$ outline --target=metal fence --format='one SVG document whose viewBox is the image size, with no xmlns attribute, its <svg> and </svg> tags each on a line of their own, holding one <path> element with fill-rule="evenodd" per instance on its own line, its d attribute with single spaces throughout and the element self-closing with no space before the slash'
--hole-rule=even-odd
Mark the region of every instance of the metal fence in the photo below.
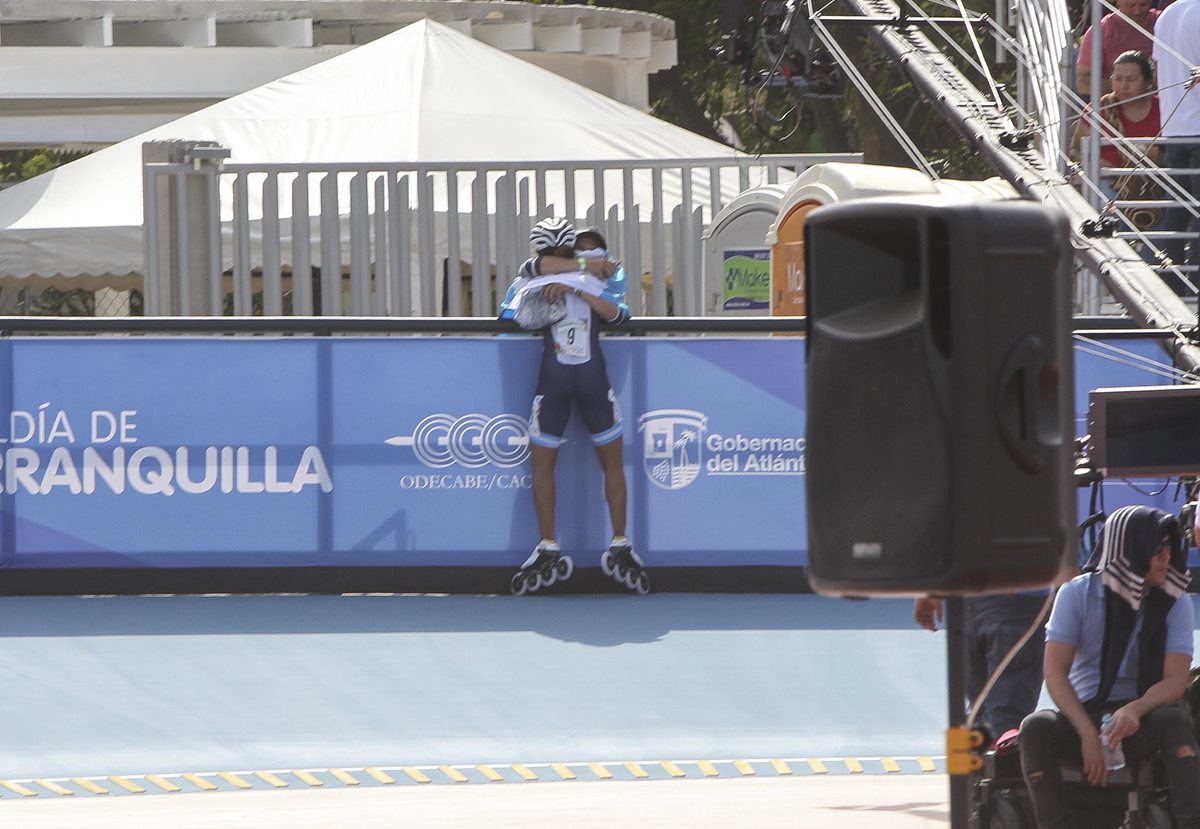
<svg viewBox="0 0 1200 829">
<path fill-rule="evenodd" d="M 144 165 L 146 233 L 145 314 L 268 316 L 494 316 L 512 274 L 529 253 L 527 230 L 540 216 L 559 215 L 602 229 L 630 279 L 627 299 L 634 313 L 692 315 L 705 313 L 701 289 L 701 231 L 739 193 L 758 184 L 785 182 L 811 165 L 828 161 L 861 162 L 861 154 L 785 155 L 599 162 L 254 164 L 222 163 L 222 148 L 202 147 L 173 159 Z"/>
<path fill-rule="evenodd" d="M 1156 137 L 1152 139 L 1137 139 L 1103 136 L 1099 127 L 1092 126 L 1091 133 L 1083 138 L 1084 171 L 1083 192 L 1098 210 L 1103 212 L 1110 203 L 1122 218 L 1115 235 L 1130 242 L 1152 268 L 1176 285 L 1182 296 L 1195 298 L 1198 292 L 1197 267 L 1182 261 L 1168 260 L 1167 247 L 1169 242 L 1197 244 L 1198 233 L 1193 229 L 1169 230 L 1165 218 L 1166 210 L 1177 209 L 1186 213 L 1191 224 L 1200 218 L 1200 195 L 1190 193 L 1179 179 L 1200 174 L 1198 169 L 1162 166 L 1151 161 L 1145 154 L 1147 142 L 1165 150 L 1169 145 L 1196 143 L 1190 138 Z M 1100 148 L 1114 146 L 1131 156 L 1118 167 L 1104 166 L 1100 159 Z"/>
</svg>

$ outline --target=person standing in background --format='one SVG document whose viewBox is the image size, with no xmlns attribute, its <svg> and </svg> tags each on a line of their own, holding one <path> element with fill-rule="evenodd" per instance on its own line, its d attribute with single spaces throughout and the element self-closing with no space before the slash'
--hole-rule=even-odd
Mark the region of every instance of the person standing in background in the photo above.
<svg viewBox="0 0 1200 829">
<path fill-rule="evenodd" d="M 1145 55 L 1150 55 L 1153 48 L 1159 10 L 1152 7 L 1152 0 L 1116 0 L 1117 12 L 1107 14 L 1101 20 L 1101 57 L 1100 76 L 1102 80 L 1101 94 L 1111 92 L 1110 78 L 1114 62 L 1118 56 L 1128 51 L 1139 51 Z M 1094 33 L 1090 26 L 1081 40 L 1076 63 L 1076 89 L 1086 100 L 1091 93 L 1092 63 L 1092 39 Z"/>
<path fill-rule="evenodd" d="M 1161 135 L 1170 140 L 1165 146 L 1165 166 L 1171 168 L 1200 170 L 1200 0 L 1176 0 L 1162 13 L 1157 29 L 1153 53 L 1157 71 L 1162 126 Z M 1176 264 L 1200 267 L 1200 242 L 1194 237 L 1163 240 L 1162 250 Z M 1197 214 L 1200 208 L 1171 207 L 1165 213 L 1163 229 L 1178 232 L 1198 229 Z M 1193 200 L 1200 199 L 1200 172 L 1172 174 Z M 1164 273 L 1164 278 L 1181 296 L 1195 293 L 1169 271 Z M 1200 285 L 1200 273 L 1193 271 L 1187 275 L 1194 285 Z M 1185 254 L 1185 247 L 1190 240 L 1190 254 Z"/>
</svg>

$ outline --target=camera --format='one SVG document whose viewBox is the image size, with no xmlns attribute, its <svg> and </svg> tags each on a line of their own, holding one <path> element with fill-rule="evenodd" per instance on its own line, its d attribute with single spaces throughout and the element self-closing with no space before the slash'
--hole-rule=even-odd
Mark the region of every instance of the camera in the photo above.
<svg viewBox="0 0 1200 829">
<path fill-rule="evenodd" d="M 749 53 L 748 45 L 737 31 L 730 31 L 721 35 L 718 44 L 709 50 L 710 56 L 719 62 L 732 65 L 738 65 L 744 62 Z"/>
</svg>

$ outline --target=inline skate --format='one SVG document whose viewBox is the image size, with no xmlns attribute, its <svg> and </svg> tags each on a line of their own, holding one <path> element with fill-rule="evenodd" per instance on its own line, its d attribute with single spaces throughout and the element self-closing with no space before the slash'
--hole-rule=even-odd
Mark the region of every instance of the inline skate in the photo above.
<svg viewBox="0 0 1200 829">
<path fill-rule="evenodd" d="M 633 550 L 628 540 L 624 538 L 614 538 L 609 548 L 601 555 L 601 568 L 605 575 L 610 577 L 628 589 L 634 591 L 640 595 L 645 595 L 649 592 L 650 580 L 642 561 Z"/>
<path fill-rule="evenodd" d="M 565 581 L 573 575 L 574 565 L 570 556 L 562 555 L 557 543 L 540 542 L 510 581 L 511 595 L 518 596 L 535 593 L 560 581 Z"/>
</svg>

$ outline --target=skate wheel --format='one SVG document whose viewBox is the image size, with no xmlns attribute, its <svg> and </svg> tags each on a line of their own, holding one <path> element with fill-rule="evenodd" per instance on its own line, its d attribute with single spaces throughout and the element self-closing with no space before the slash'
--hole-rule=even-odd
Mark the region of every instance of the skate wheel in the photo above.
<svg viewBox="0 0 1200 829">
<path fill-rule="evenodd" d="M 622 582 L 628 589 L 633 590 L 636 578 L 635 573 L 632 569 L 626 572 L 625 576 L 622 580 Z"/>
<path fill-rule="evenodd" d="M 601 560 L 601 567 L 602 571 L 605 575 L 610 577 L 613 575 L 615 562 L 610 552 L 606 550 L 602 555 Z"/>
<path fill-rule="evenodd" d="M 556 566 L 552 566 L 546 568 L 538 574 L 543 587 L 548 587 L 553 585 L 558 579 Z"/>
<path fill-rule="evenodd" d="M 541 579 L 539 575 L 536 571 L 530 571 L 525 576 L 525 581 L 526 587 L 529 592 L 536 592 L 541 586 Z"/>
<path fill-rule="evenodd" d="M 616 580 L 623 583 L 625 580 L 627 571 L 625 567 L 618 562 L 614 561 L 610 575 Z"/>
<path fill-rule="evenodd" d="M 557 561 L 556 570 L 558 580 L 565 581 L 569 579 L 573 573 L 574 567 L 573 559 L 568 556 L 563 556 Z"/>
<path fill-rule="evenodd" d="M 518 573 L 511 578 L 510 585 L 510 590 L 513 596 L 523 596 L 527 591 L 527 585 L 524 573 Z"/>
<path fill-rule="evenodd" d="M 650 588 L 650 582 L 648 574 L 644 571 L 639 573 L 635 583 L 634 588 L 639 595 L 647 595 Z"/>
</svg>

